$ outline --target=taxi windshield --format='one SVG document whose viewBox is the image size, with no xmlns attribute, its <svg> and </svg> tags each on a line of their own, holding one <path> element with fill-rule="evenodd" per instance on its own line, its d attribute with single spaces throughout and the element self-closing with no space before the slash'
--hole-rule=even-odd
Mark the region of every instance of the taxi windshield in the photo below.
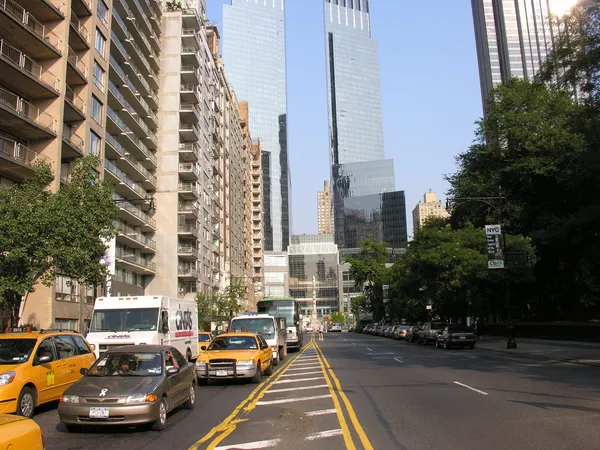
<svg viewBox="0 0 600 450">
<path fill-rule="evenodd" d="M 198 336 L 198 341 L 201 342 L 210 342 L 211 339 L 209 334 L 201 333 L 199 333 Z"/>
<path fill-rule="evenodd" d="M 238 350 L 257 349 L 258 347 L 255 338 L 250 336 L 227 336 L 223 337 L 219 337 L 215 338 L 207 350 Z"/>
<path fill-rule="evenodd" d="M 0 339 L 0 364 L 6 365 L 7 364 L 20 364 L 26 362 L 30 357 L 33 349 L 36 343 L 36 339 Z"/>
<path fill-rule="evenodd" d="M 106 377 L 107 376 L 135 376 L 139 377 L 150 376 L 158 376 L 162 374 L 162 356 L 160 352 L 106 352 L 100 356 L 96 363 L 89 371 L 88 376 Z"/>
</svg>

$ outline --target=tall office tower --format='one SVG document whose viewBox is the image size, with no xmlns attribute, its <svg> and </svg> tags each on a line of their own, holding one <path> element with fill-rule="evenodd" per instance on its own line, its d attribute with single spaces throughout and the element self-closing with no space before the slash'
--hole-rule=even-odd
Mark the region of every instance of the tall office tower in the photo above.
<svg viewBox="0 0 600 450">
<path fill-rule="evenodd" d="M 99 154 L 105 165 L 101 175 L 114 184 L 120 209 L 119 234 L 111 244 L 112 293 L 142 293 L 147 280 L 155 274 L 153 234 L 157 226 L 150 214 L 151 202 L 145 201 L 157 187 L 153 172 L 156 168 L 157 126 L 158 53 L 160 49 L 160 28 L 161 6 L 158 1 L 102 0 L 33 1 L 7 0 L 0 3 L 0 185 L 23 181 L 33 176 L 33 164 L 38 160 L 49 161 L 56 176 L 50 188 L 55 191 L 69 181 L 69 166 L 75 160 L 87 154 Z M 39 285 L 28 298 L 21 320 L 44 328 L 55 327 L 85 330 L 91 314 L 95 293 L 91 287 L 81 286 L 59 275 L 51 288 Z"/>
<path fill-rule="evenodd" d="M 324 0 L 324 8 L 326 43 L 326 58 L 330 135 L 331 140 L 330 157 L 332 169 L 334 231 L 336 245 L 341 249 L 358 247 L 359 241 L 372 235 L 376 240 L 385 242 L 391 247 L 398 247 L 407 241 L 404 191 L 395 191 L 393 160 L 384 158 L 384 147 L 377 43 L 371 38 L 369 0 Z"/>
<path fill-rule="evenodd" d="M 318 224 L 318 234 L 326 234 L 331 235 L 333 234 L 332 211 L 332 205 L 330 181 L 325 179 L 324 184 L 324 189 L 317 192 L 317 202 Z"/>
<path fill-rule="evenodd" d="M 563 15 L 576 0 L 471 0 L 477 50 L 482 100 L 485 109 L 492 88 L 514 77 L 532 80 L 551 49 L 556 31 L 551 24 L 550 15 Z"/>
<path fill-rule="evenodd" d="M 287 135 L 286 78 L 284 6 L 284 0 L 232 0 L 230 5 L 224 5 L 223 14 L 223 55 L 229 80 L 238 97 L 249 102 L 250 128 L 254 137 L 260 139 L 263 153 L 264 209 L 264 251 L 285 251 L 289 243 L 291 184 L 288 156 Z"/>
</svg>

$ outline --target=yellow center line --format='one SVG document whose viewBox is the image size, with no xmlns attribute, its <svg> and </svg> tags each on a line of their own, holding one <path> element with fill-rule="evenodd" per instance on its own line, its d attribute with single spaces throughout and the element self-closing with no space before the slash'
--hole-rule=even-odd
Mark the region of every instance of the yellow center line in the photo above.
<svg viewBox="0 0 600 450">
<path fill-rule="evenodd" d="M 234 431 L 239 423 L 249 419 L 235 419 L 244 409 L 245 415 L 254 408 L 258 400 L 264 396 L 266 390 L 285 373 L 292 363 L 310 347 L 308 343 L 296 356 L 288 361 L 286 365 L 279 370 L 275 379 L 271 376 L 258 385 L 232 412 L 224 421 L 214 427 L 202 438 L 190 446 L 188 450 L 197 450 L 203 444 L 221 432 L 221 434 L 215 438 L 207 448 L 207 450 L 213 450 L 216 446 L 219 443 Z"/>
<path fill-rule="evenodd" d="M 357 417 L 349 400 L 343 390 L 339 381 L 329 363 L 325 357 L 317 342 L 314 342 L 315 349 L 317 353 L 323 361 L 329 376 L 333 379 L 335 385 L 338 393 L 341 397 L 354 428 L 359 437 L 362 444 L 365 450 L 374 450 L 374 449 L 362 427 Z"/>
<path fill-rule="evenodd" d="M 333 387 L 332 383 L 326 369 L 323 357 L 318 354 L 317 345 L 314 341 L 314 334 L 313 336 L 313 344 L 317 353 L 317 358 L 319 359 L 320 365 L 331 395 L 342 432 L 345 444 L 347 450 L 355 450 L 356 448 L 351 436 L 351 433 L 349 428 L 336 392 Z"/>
</svg>

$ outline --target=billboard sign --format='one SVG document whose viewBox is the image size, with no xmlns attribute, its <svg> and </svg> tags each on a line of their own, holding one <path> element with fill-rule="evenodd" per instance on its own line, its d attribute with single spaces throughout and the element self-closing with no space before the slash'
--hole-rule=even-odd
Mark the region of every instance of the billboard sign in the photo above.
<svg viewBox="0 0 600 450">
<path fill-rule="evenodd" d="M 504 268 L 504 257 L 501 242 L 501 233 L 502 235 L 501 225 L 486 225 L 485 227 L 487 244 L 488 262 L 488 269 L 500 269 Z"/>
</svg>

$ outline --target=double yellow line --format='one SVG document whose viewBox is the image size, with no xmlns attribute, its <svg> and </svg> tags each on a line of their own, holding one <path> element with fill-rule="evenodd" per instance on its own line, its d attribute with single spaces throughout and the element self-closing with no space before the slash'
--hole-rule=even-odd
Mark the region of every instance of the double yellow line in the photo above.
<svg viewBox="0 0 600 450">
<path fill-rule="evenodd" d="M 256 403 L 264 396 L 266 392 L 288 369 L 295 359 L 301 355 L 309 348 L 311 348 L 311 344 L 308 344 L 293 358 L 288 361 L 275 375 L 268 378 L 258 385 L 247 398 L 242 401 L 224 421 L 214 427 L 206 435 L 189 447 L 189 450 L 196 450 L 211 439 L 213 439 L 208 446 L 206 450 L 212 450 L 236 429 L 237 425 L 248 420 L 243 417 L 248 414 L 256 407 Z"/>
<path fill-rule="evenodd" d="M 345 445 L 348 450 L 354 450 L 356 449 L 343 409 L 340 404 L 339 396 L 344 405 L 346 414 L 347 414 L 354 429 L 359 438 L 364 450 L 374 450 L 356 415 L 350 402 L 343 390 L 339 381 L 324 354 L 314 339 L 314 334 L 312 343 L 313 343 L 318 358 L 323 369 L 323 373 L 331 395 L 343 434 Z"/>
</svg>

